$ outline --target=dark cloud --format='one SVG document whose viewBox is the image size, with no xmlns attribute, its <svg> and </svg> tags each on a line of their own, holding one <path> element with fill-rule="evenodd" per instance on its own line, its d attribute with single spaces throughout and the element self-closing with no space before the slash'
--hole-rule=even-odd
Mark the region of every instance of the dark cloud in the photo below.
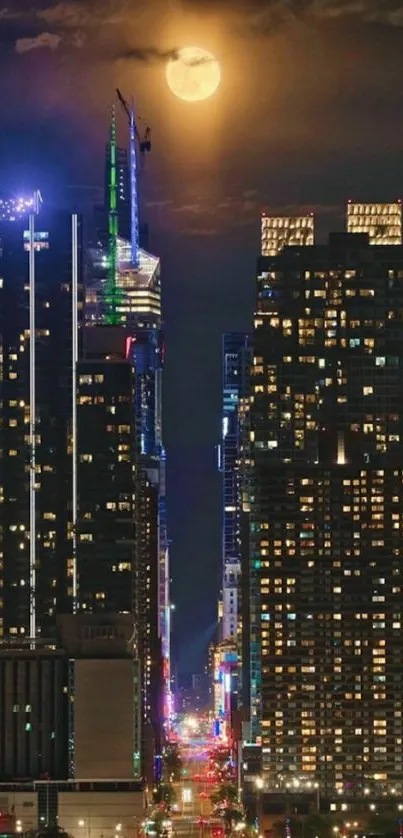
<svg viewBox="0 0 403 838">
<path fill-rule="evenodd" d="M 144 63 L 154 63 L 165 62 L 170 60 L 174 60 L 178 58 L 178 50 L 174 49 L 165 51 L 152 47 L 134 47 L 123 51 L 115 57 L 119 60 L 125 60 L 138 61 Z"/>
<path fill-rule="evenodd" d="M 287 25 L 302 22 L 308 25 L 320 21 L 335 21 L 345 19 L 353 19 L 370 24 L 378 23 L 394 27 L 403 26 L 403 0 L 233 0 L 229 5 L 228 0 L 172 0 L 169 13 L 176 15 L 191 13 L 220 16 L 230 21 L 240 34 L 266 36 Z M 0 8 L 0 18 L 2 31 L 1 42 L 11 42 L 4 32 L 4 27 L 12 26 L 14 30 L 18 29 L 13 40 L 17 53 L 44 47 L 54 50 L 61 44 L 65 47 L 79 48 L 92 42 L 96 53 L 98 40 L 103 40 L 103 34 L 96 38 L 97 24 L 103 25 L 99 32 L 112 31 L 112 40 L 116 40 L 112 30 L 123 31 L 134 14 L 145 15 L 144 5 L 140 0 L 113 2 L 109 0 L 98 0 L 95 5 L 87 0 L 69 0 L 37 8 L 25 5 L 25 0 L 16 0 L 12 8 Z M 178 57 L 178 48 L 161 49 L 153 45 L 133 45 L 129 44 L 114 54 L 113 48 L 104 52 L 112 60 L 132 61 L 146 64 L 164 62 Z M 153 7 L 165 8 L 165 0 L 155 0 Z M 195 59 L 197 63 L 209 59 Z M 48 28 L 42 32 L 44 22 Z M 33 45 L 25 46 L 31 40 Z"/>
<path fill-rule="evenodd" d="M 154 47 L 135 47 L 124 50 L 116 56 L 118 60 L 138 61 L 144 63 L 165 63 L 170 60 L 177 60 L 181 58 L 181 51 L 179 48 L 167 50 L 161 50 Z M 196 66 L 208 63 L 215 60 L 211 55 L 202 55 L 195 57 L 186 57 L 184 64 L 188 66 Z"/>
<path fill-rule="evenodd" d="M 232 0 L 231 7 L 231 12 L 241 26 L 247 24 L 243 31 L 266 34 L 276 29 L 278 25 L 290 23 L 302 20 L 306 22 L 317 20 L 332 20 L 349 17 L 369 23 L 382 23 L 392 26 L 403 26 L 403 0 Z M 189 11 L 212 12 L 220 14 L 228 12 L 228 0 L 184 0 L 182 8 Z"/>
</svg>

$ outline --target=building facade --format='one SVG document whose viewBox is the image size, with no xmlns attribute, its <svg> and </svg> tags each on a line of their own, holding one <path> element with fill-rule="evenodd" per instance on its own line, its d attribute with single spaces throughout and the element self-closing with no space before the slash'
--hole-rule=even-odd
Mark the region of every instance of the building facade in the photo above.
<svg viewBox="0 0 403 838">
<path fill-rule="evenodd" d="M 68 775 L 68 718 L 69 710 L 68 687 L 68 659 L 62 650 L 46 648 L 44 644 L 37 642 L 35 648 L 30 648 L 30 642 L 17 640 L 15 644 L 3 643 L 0 647 L 0 762 L 1 768 L 0 783 L 44 777 L 63 781 Z"/>
<path fill-rule="evenodd" d="M 86 332 L 91 333 L 93 325 L 111 323 L 110 301 L 113 300 L 113 321 L 125 336 L 124 358 L 133 371 L 134 383 L 130 409 L 135 423 L 136 466 L 133 472 L 135 502 L 134 507 L 134 542 L 133 565 L 135 588 L 132 606 L 136 620 L 142 672 L 144 755 L 153 752 L 160 757 L 164 732 L 167 728 L 169 715 L 170 667 L 170 622 L 168 541 L 166 517 L 165 454 L 162 437 L 162 378 L 164 355 L 162 326 L 160 260 L 140 247 L 142 237 L 139 229 L 133 115 L 131 113 L 130 152 L 123 162 L 127 169 L 130 222 L 126 230 L 122 218 L 122 203 L 119 195 L 121 174 L 118 150 L 115 146 L 114 116 L 111 123 L 111 134 L 107 162 L 108 175 L 104 201 L 108 208 L 109 234 L 104 245 L 102 241 L 91 253 L 91 268 L 86 293 Z M 151 778 L 148 756 L 147 775 Z"/>
<path fill-rule="evenodd" d="M 251 356 L 250 337 L 243 333 L 228 333 L 223 336 L 222 361 L 222 433 L 220 449 L 220 468 L 222 475 L 222 603 L 221 639 L 236 641 L 238 632 L 238 616 L 239 608 L 238 597 L 241 572 L 241 547 L 240 532 L 242 507 L 240 457 L 240 431 L 239 410 L 240 400 L 248 393 L 249 367 Z"/>
<path fill-rule="evenodd" d="M 132 613 L 99 612 L 90 614 L 63 615 L 59 620 L 59 642 L 69 661 L 70 675 L 69 718 L 69 741 L 70 777 L 80 780 L 95 781 L 128 781 L 141 779 L 141 717 L 140 672 L 136 626 Z"/>
<path fill-rule="evenodd" d="M 83 329 L 83 356 L 78 365 L 77 374 L 77 404 L 78 451 L 77 474 L 78 496 L 77 531 L 77 561 L 79 590 L 78 601 L 79 609 L 92 613 L 102 611 L 118 613 L 134 611 L 135 595 L 135 494 L 137 459 L 137 445 L 134 406 L 135 376 L 133 367 L 126 357 L 126 331 L 118 327 L 100 326 Z"/>
<path fill-rule="evenodd" d="M 276 255 L 286 246 L 310 246 L 314 244 L 314 218 L 313 214 L 302 216 L 273 216 L 263 213 L 261 219 L 261 255 L 268 256 Z"/>
<path fill-rule="evenodd" d="M 403 250 L 400 246 L 370 246 L 368 234 L 333 234 L 326 246 L 287 248 L 277 256 L 259 258 L 251 379 L 250 428 L 251 485 L 250 490 L 250 659 L 251 713 L 254 741 L 261 742 L 264 775 L 286 785 L 293 778 L 319 783 L 320 791 L 341 801 L 349 797 L 402 790 L 401 603 L 401 542 L 403 459 L 403 398 L 402 394 L 403 346 L 402 304 Z"/>
<path fill-rule="evenodd" d="M 360 203 L 349 201 L 347 205 L 347 232 L 354 233 L 367 233 L 371 244 L 388 245 L 401 245 L 403 241 L 403 230 L 402 205 L 400 200 L 393 203 Z"/>
<path fill-rule="evenodd" d="M 142 702 L 143 744 L 145 776 L 152 779 L 154 770 L 153 763 L 154 755 L 162 754 L 163 740 L 163 731 L 161 721 L 164 717 L 164 686 L 163 659 L 159 626 L 159 604 L 158 543 L 159 539 L 158 526 L 158 483 L 156 479 L 151 480 L 145 469 L 140 468 L 137 483 L 138 508 L 136 517 L 137 571 L 137 588 L 136 611 L 138 615 L 138 640 L 142 690 Z"/>
<path fill-rule="evenodd" d="M 0 603 L 0 637 L 54 636 L 57 612 L 71 610 L 76 592 L 74 541 L 74 454 L 75 436 L 73 388 L 77 329 L 81 314 L 81 225 L 78 217 L 65 214 L 42 215 L 2 227 L 1 233 L 0 274 L 0 442 L 1 460 L 0 483 L 0 556 L 2 564 L 2 595 Z"/>
</svg>

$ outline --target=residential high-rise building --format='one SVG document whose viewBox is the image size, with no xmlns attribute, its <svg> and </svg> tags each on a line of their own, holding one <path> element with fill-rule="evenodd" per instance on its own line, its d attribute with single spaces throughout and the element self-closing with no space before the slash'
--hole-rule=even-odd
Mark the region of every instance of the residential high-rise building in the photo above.
<svg viewBox="0 0 403 838">
<path fill-rule="evenodd" d="M 403 327 L 400 314 L 403 301 L 403 247 L 370 245 L 368 234 L 332 234 L 327 245 L 284 249 L 278 256 L 259 257 L 251 378 L 250 425 L 250 652 L 251 716 L 254 739 L 261 742 L 264 775 L 286 785 L 292 777 L 319 783 L 320 791 L 341 802 L 355 796 L 403 790 L 401 578 L 402 545 L 401 541 L 403 462 Z"/>
<path fill-rule="evenodd" d="M 57 213 L 50 215 L 30 216 L 26 220 L 3 226 L 1 233 L 0 262 L 0 550 L 1 569 L 0 637 L 54 637 L 57 612 L 72 610 L 76 592 L 76 578 L 74 524 L 74 455 L 76 439 L 73 398 L 77 327 L 81 314 L 81 225 L 78 216 Z"/>
<path fill-rule="evenodd" d="M 261 219 L 261 251 L 262 255 L 267 256 L 275 255 L 281 251 L 285 246 L 309 246 L 314 244 L 314 216 L 311 214 L 304 216 L 270 216 L 263 213 Z"/>
<path fill-rule="evenodd" d="M 248 389 L 249 367 L 251 358 L 250 337 L 244 333 L 228 333 L 223 336 L 222 361 L 222 435 L 220 449 L 220 468 L 222 475 L 222 503 L 223 507 L 222 534 L 222 605 L 221 639 L 236 641 L 238 630 L 238 600 L 241 569 L 240 525 L 242 504 L 241 487 L 239 406 L 241 398 L 246 395 Z"/>
<path fill-rule="evenodd" d="M 400 200 L 393 203 L 358 203 L 349 201 L 347 205 L 347 231 L 350 233 L 368 233 L 370 244 L 389 245 L 401 245 L 403 242 L 403 228 L 402 205 Z"/>
</svg>

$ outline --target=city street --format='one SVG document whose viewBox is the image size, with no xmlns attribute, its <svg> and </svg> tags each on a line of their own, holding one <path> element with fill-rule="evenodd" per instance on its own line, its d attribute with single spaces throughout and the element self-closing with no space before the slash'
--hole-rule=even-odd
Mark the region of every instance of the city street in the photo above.
<svg viewBox="0 0 403 838">
<path fill-rule="evenodd" d="M 195 838 L 203 838 L 212 834 L 212 829 L 219 827 L 219 821 L 211 819 L 211 805 L 209 797 L 213 788 L 206 775 L 209 749 L 211 748 L 211 742 L 208 736 L 199 735 L 196 728 L 195 732 L 188 729 L 182 731 L 181 742 L 181 754 L 183 765 L 182 779 L 174 784 L 176 790 L 178 811 L 173 813 L 172 822 L 173 833 L 179 836 L 191 836 Z"/>
</svg>

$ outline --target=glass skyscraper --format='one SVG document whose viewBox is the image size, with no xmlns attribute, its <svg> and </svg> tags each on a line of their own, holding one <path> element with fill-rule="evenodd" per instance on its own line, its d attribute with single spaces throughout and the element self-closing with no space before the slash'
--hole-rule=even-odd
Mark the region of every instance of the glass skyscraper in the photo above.
<svg viewBox="0 0 403 838">
<path fill-rule="evenodd" d="M 239 412 L 240 401 L 247 394 L 249 375 L 249 365 L 251 356 L 250 337 L 244 333 L 229 333 L 223 335 L 222 358 L 222 435 L 220 449 L 220 468 L 222 476 L 222 612 L 221 639 L 237 641 L 239 604 L 238 600 L 241 571 L 241 547 L 240 542 L 241 508 L 240 435 Z"/>
<path fill-rule="evenodd" d="M 114 146 L 114 116 L 112 116 L 111 137 L 106 168 L 111 168 L 106 183 L 105 207 L 109 207 L 110 229 L 116 230 L 113 242 L 108 238 L 90 251 L 91 269 L 86 289 L 85 332 L 104 323 L 104 329 L 118 329 L 125 344 L 125 359 L 132 366 L 134 383 L 132 405 L 136 439 L 136 465 L 133 477 L 136 499 L 134 507 L 135 523 L 135 541 L 132 569 L 136 577 L 133 610 L 137 624 L 142 672 L 143 706 L 143 729 L 154 737 L 154 754 L 161 754 L 163 725 L 168 723 L 169 710 L 170 658 L 170 616 L 168 543 L 166 517 L 165 456 L 162 435 L 162 379 L 164 356 L 164 344 L 162 328 L 160 260 L 139 246 L 141 236 L 138 225 L 136 175 L 136 155 L 132 146 L 130 154 L 123 159 Z M 125 214 L 121 198 L 122 160 L 126 168 L 130 159 L 128 172 L 129 224 L 125 229 Z M 111 324 L 110 302 L 113 298 L 113 328 Z M 144 753 L 149 745 L 144 741 Z"/>
<path fill-rule="evenodd" d="M 2 226 L 0 246 L 0 552 L 1 567 L 0 637 L 20 639 L 27 637 L 55 637 L 57 613 L 72 610 L 77 591 L 74 490 L 76 427 L 74 422 L 73 385 L 77 349 L 76 336 L 82 309 L 81 286 L 81 226 L 78 216 L 54 213 L 34 216 Z"/>
</svg>

